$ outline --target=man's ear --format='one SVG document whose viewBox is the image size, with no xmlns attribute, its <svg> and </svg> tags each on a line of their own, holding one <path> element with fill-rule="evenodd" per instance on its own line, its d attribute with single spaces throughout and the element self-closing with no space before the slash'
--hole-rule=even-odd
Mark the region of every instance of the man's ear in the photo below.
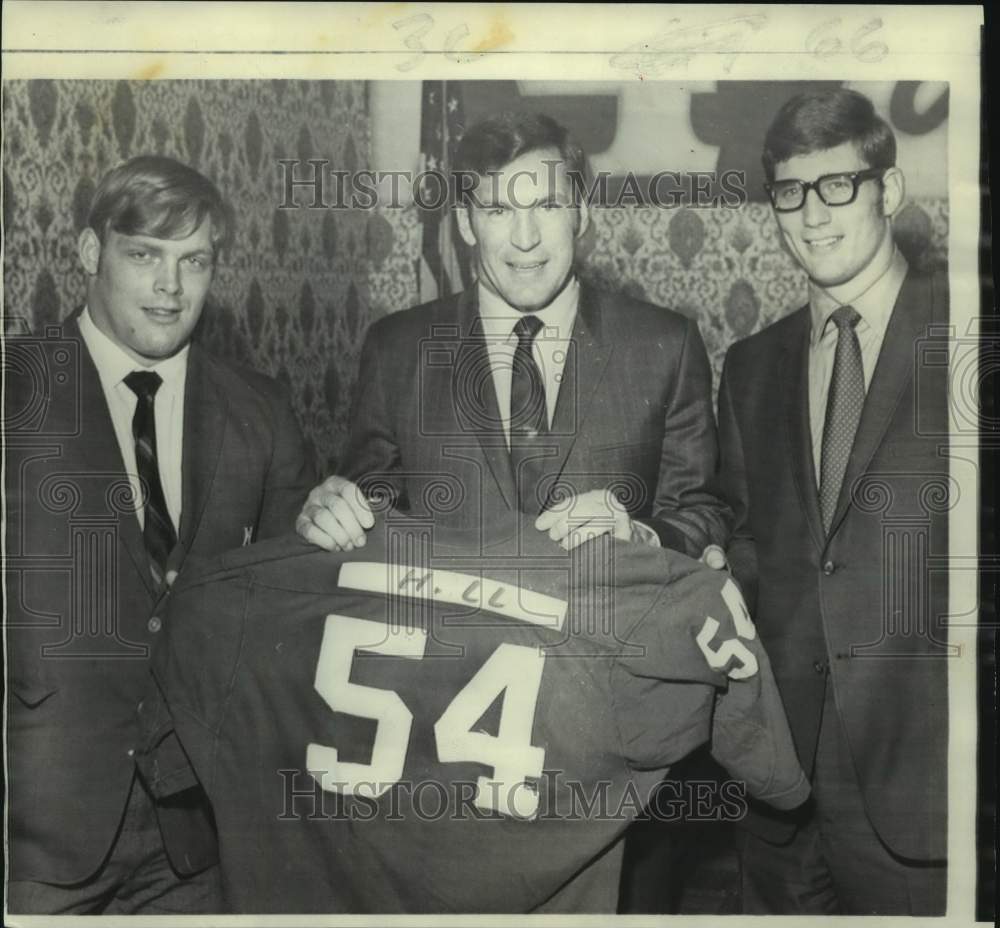
<svg viewBox="0 0 1000 928">
<path fill-rule="evenodd" d="M 882 200 L 883 214 L 888 218 L 894 216 L 900 208 L 905 198 L 905 178 L 901 170 L 897 167 L 891 167 L 882 176 Z"/>
<path fill-rule="evenodd" d="M 81 233 L 78 240 L 78 253 L 80 261 L 86 273 L 91 276 L 96 276 L 100 262 L 101 244 L 96 232 L 91 228 L 87 227 Z"/>
<path fill-rule="evenodd" d="M 462 238 L 468 246 L 473 247 L 477 246 L 477 239 L 472 228 L 470 215 L 471 207 L 467 206 L 458 206 L 456 213 L 456 219 L 459 231 Z"/>
</svg>

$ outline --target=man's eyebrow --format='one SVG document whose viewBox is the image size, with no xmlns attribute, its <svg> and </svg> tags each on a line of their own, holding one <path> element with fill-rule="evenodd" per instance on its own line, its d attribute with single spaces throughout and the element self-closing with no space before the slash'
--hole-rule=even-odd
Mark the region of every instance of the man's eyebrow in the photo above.
<svg viewBox="0 0 1000 928">
<path fill-rule="evenodd" d="M 159 240 L 154 237 L 150 237 L 139 235 L 121 235 L 123 242 L 127 247 L 141 247 L 147 250 L 161 250 L 158 244 Z"/>
<path fill-rule="evenodd" d="M 159 254 L 163 252 L 163 240 L 153 236 L 140 235 L 122 235 L 125 240 L 126 247 L 138 248 Z M 182 258 L 201 256 L 214 257 L 214 250 L 210 248 L 197 248 L 181 254 Z"/>
<path fill-rule="evenodd" d="M 141 233 L 133 235 L 121 235 L 127 247 L 138 247 L 150 251 L 162 252 L 165 239 L 155 236 L 147 235 Z"/>
</svg>

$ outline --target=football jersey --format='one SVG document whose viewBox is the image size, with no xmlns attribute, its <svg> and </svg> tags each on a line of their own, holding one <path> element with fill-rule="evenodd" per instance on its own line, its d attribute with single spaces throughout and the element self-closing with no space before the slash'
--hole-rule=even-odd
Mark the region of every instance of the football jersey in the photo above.
<svg viewBox="0 0 1000 928">
<path fill-rule="evenodd" d="M 153 669 L 185 752 L 214 805 L 227 897 L 238 912 L 477 913 L 615 910 L 623 834 L 673 764 L 709 740 L 715 757 L 734 777 L 735 792 L 790 809 L 809 795 L 766 657 L 733 580 L 674 551 L 616 542 L 606 535 L 567 553 L 527 523 L 498 541 L 438 532 L 432 524 L 392 516 L 380 519 L 363 548 L 333 555 L 289 537 L 230 552 L 183 579 L 173 591 Z M 152 734 L 144 769 L 159 795 L 184 785 L 184 773 L 168 760 L 169 724 Z"/>
</svg>

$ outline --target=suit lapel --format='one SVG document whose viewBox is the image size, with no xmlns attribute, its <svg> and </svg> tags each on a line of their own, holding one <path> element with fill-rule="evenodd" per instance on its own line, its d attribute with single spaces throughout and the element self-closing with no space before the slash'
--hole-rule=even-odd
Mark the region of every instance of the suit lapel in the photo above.
<svg viewBox="0 0 1000 928">
<path fill-rule="evenodd" d="M 178 570 L 192 544 L 205 508 L 216 471 L 221 450 L 228 410 L 228 400 L 211 375 L 209 360 L 194 343 L 190 350 L 185 386 L 182 467 L 182 511 L 179 535 L 181 550 L 177 566 Z"/>
<path fill-rule="evenodd" d="M 458 314 L 461 336 L 458 361 L 453 368 L 451 383 L 451 399 L 460 430 L 473 432 L 479 441 L 482 452 L 504 503 L 510 509 L 516 509 L 515 486 L 510 456 L 505 440 L 487 344 L 478 311 L 477 288 L 473 287 L 461 294 L 458 306 Z"/>
<path fill-rule="evenodd" d="M 552 424 L 552 432 L 558 452 L 553 462 L 546 461 L 546 471 L 557 476 L 563 472 L 568 458 L 578 438 L 583 432 L 583 426 L 590 411 L 613 353 L 613 346 L 605 342 L 602 329 L 601 295 L 581 285 L 578 309 L 564 367 Z"/>
<path fill-rule="evenodd" d="M 496 484 L 507 506 L 512 509 L 517 507 L 513 473 L 491 371 L 492 367 L 478 311 L 477 290 L 472 288 L 460 297 L 458 313 L 463 336 L 459 363 L 455 365 L 452 381 L 452 397 L 461 426 L 475 433 Z M 602 338 L 600 295 L 581 286 L 579 304 L 553 418 L 552 429 L 557 457 L 544 459 L 546 474 L 557 476 L 562 472 L 579 435 L 614 351 Z"/>
<path fill-rule="evenodd" d="M 865 471 L 885 434 L 903 391 L 913 379 L 916 340 L 931 321 L 928 289 L 920 286 L 917 278 L 910 272 L 900 290 L 892 312 L 869 388 L 841 487 L 839 499 L 831 525 L 831 534 L 836 530 L 850 506 L 852 486 Z"/>
<path fill-rule="evenodd" d="M 80 332 L 75 316 L 64 324 L 63 335 L 79 342 L 81 396 L 80 401 L 81 428 L 78 446 L 88 473 L 108 477 L 124 477 L 127 472 L 98 372 Z M 138 515 L 121 513 L 118 522 L 119 539 L 130 557 L 139 576 L 152 596 L 156 593 Z"/>
<path fill-rule="evenodd" d="M 808 307 L 798 310 L 795 326 L 791 327 L 783 348 L 782 359 L 779 363 L 779 376 L 782 368 L 788 369 L 788 377 L 780 380 L 787 385 L 785 416 L 791 453 L 791 465 L 795 483 L 811 534 L 817 547 L 823 547 L 824 540 L 813 456 L 809 409 L 809 393 L 808 372 L 810 319 Z"/>
</svg>

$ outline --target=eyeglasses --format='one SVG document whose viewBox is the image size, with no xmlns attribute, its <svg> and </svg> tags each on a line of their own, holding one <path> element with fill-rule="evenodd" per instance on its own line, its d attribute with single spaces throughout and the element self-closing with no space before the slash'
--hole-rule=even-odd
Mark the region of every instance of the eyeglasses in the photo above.
<svg viewBox="0 0 1000 928">
<path fill-rule="evenodd" d="M 863 181 L 881 176 L 886 168 L 870 168 L 861 171 L 836 173 L 824 175 L 811 182 L 794 179 L 783 180 L 764 184 L 776 212 L 791 212 L 802 208 L 809 190 L 814 189 L 823 203 L 828 206 L 839 206 L 851 204 L 856 198 L 859 186 Z"/>
</svg>

